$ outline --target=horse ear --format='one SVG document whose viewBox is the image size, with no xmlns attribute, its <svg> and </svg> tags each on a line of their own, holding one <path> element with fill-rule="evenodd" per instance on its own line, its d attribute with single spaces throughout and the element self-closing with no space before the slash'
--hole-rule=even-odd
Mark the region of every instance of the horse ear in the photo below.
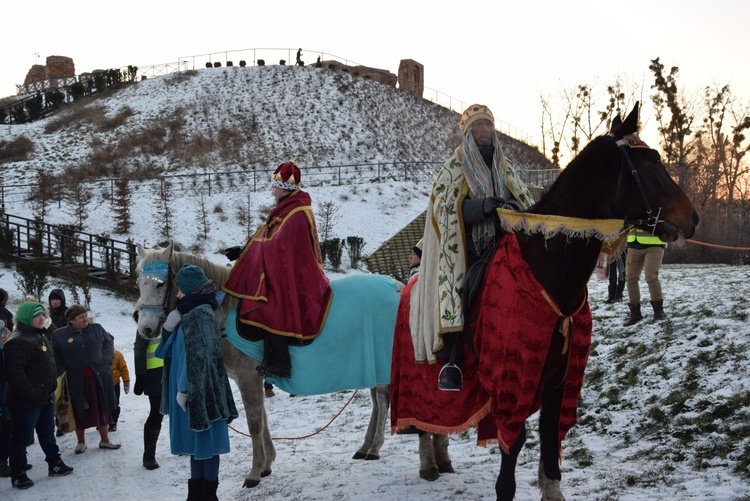
<svg viewBox="0 0 750 501">
<path fill-rule="evenodd" d="M 618 115 L 613 118 L 612 123 L 610 129 L 610 133 L 614 133 L 622 124 L 622 121 L 619 115 Z"/>
<path fill-rule="evenodd" d="M 615 117 L 612 122 L 611 133 L 612 134 L 620 139 L 627 135 L 636 133 L 638 131 L 639 119 L 639 102 L 636 102 L 633 109 L 627 116 L 623 122 L 619 116 Z"/>
<path fill-rule="evenodd" d="M 143 259 L 146 256 L 147 252 L 146 248 L 141 244 L 139 242 L 136 246 L 137 256 L 138 254 L 139 259 Z"/>
</svg>

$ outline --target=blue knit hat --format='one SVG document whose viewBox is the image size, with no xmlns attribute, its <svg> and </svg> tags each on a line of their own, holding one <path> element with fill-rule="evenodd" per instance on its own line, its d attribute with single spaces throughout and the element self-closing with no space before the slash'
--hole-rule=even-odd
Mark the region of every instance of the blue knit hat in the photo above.
<svg viewBox="0 0 750 501">
<path fill-rule="evenodd" d="M 177 286 L 184 295 L 192 294 L 208 281 L 208 279 L 203 271 L 200 267 L 190 264 L 186 264 L 180 269 L 176 275 Z"/>
<path fill-rule="evenodd" d="M 32 325 L 32 320 L 40 315 L 45 315 L 45 310 L 43 304 L 36 302 L 25 302 L 18 306 L 16 315 L 18 322 L 28 325 Z"/>
</svg>

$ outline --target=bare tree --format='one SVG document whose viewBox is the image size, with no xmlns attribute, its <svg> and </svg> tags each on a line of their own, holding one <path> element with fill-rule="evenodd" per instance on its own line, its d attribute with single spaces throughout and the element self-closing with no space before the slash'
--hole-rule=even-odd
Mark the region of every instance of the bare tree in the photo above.
<svg viewBox="0 0 750 501">
<path fill-rule="evenodd" d="M 196 222 L 200 231 L 198 235 L 198 239 L 207 239 L 210 228 L 209 218 L 208 211 L 206 205 L 204 193 L 201 190 L 200 197 L 198 201 L 199 205 L 198 210 L 196 216 Z"/>
<path fill-rule="evenodd" d="M 36 169 L 35 181 L 30 188 L 29 197 L 31 204 L 33 217 L 44 220 L 46 217 L 49 206 L 52 201 L 54 196 L 55 180 L 54 176 L 45 172 L 43 169 Z"/>
<path fill-rule="evenodd" d="M 91 195 L 84 183 L 74 180 L 65 185 L 63 192 L 63 197 L 66 203 L 67 212 L 70 216 L 74 217 L 76 226 L 79 230 L 84 228 L 84 224 L 88 217 L 88 210 L 87 210 Z"/>
<path fill-rule="evenodd" d="M 155 192 L 156 196 L 154 202 L 157 217 L 160 221 L 155 221 L 157 225 L 161 224 L 161 235 L 169 240 L 172 236 L 173 224 L 173 214 L 171 205 L 171 201 L 173 196 L 172 189 L 172 183 L 165 179 L 161 179 L 155 188 Z"/>
<path fill-rule="evenodd" d="M 340 209 L 333 201 L 326 201 L 320 204 L 320 209 L 317 213 L 318 228 L 319 240 L 322 242 L 328 240 L 335 225 L 341 218 Z"/>
</svg>

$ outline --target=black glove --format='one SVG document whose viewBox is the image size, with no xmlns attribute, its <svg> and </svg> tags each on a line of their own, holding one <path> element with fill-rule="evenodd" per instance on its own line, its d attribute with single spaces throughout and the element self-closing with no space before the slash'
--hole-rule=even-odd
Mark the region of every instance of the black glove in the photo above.
<svg viewBox="0 0 750 501">
<path fill-rule="evenodd" d="M 142 395 L 144 392 L 144 388 L 145 384 L 144 382 L 145 376 L 141 376 L 141 377 L 136 376 L 136 378 L 133 392 L 134 392 L 135 395 Z"/>
<path fill-rule="evenodd" d="M 242 252 L 243 247 L 239 246 L 235 246 L 233 247 L 225 248 L 224 253 L 228 260 L 233 261 L 237 260 L 240 256 Z"/>
<path fill-rule="evenodd" d="M 482 210 L 485 218 L 489 218 L 493 214 L 497 208 L 502 207 L 506 204 L 505 198 L 495 196 L 491 196 L 484 199 L 482 206 Z"/>
</svg>

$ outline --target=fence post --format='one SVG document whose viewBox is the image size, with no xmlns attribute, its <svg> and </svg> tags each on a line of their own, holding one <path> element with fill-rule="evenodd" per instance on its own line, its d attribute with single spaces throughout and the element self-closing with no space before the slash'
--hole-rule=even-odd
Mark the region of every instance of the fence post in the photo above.
<svg viewBox="0 0 750 501">
<path fill-rule="evenodd" d="M 210 198 L 211 194 L 211 175 L 209 172 L 208 177 L 208 195 Z"/>
</svg>

